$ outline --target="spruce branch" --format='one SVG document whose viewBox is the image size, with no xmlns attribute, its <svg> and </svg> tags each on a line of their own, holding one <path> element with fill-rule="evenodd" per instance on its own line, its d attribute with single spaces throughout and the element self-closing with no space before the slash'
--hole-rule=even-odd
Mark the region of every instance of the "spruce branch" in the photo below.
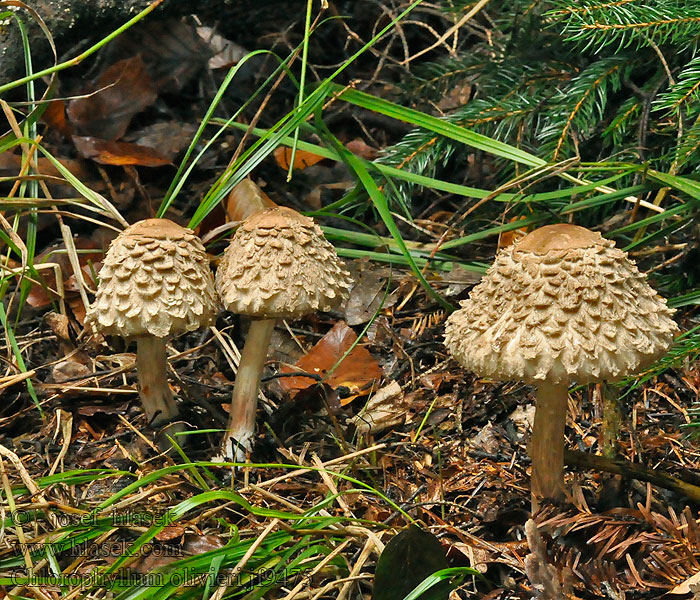
<svg viewBox="0 0 700 600">
<path fill-rule="evenodd" d="M 678 45 L 685 48 L 700 34 L 700 5 L 697 1 L 681 2 L 674 0 L 657 0 L 653 2 L 625 1 L 602 3 L 595 0 L 578 0 L 574 3 L 562 0 L 553 0 L 554 9 L 547 13 L 550 24 L 560 30 L 567 41 L 572 42 L 586 50 L 593 49 L 595 53 L 599 53 L 605 48 L 614 47 L 620 49 L 629 47 L 638 48 L 649 46 L 649 43 Z"/>
</svg>

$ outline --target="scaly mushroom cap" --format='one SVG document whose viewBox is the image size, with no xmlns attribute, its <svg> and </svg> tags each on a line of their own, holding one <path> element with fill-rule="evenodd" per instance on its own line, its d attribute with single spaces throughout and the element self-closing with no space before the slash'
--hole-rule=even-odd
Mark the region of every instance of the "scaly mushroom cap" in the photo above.
<svg viewBox="0 0 700 600">
<path fill-rule="evenodd" d="M 537 229 L 512 246 L 499 252 L 494 263 L 458 310 L 448 318 L 444 343 L 458 361 L 477 374 L 500 380 L 548 381 L 554 384 L 575 381 L 582 384 L 602 380 L 615 381 L 649 366 L 666 352 L 679 330 L 665 301 L 647 283 L 645 277 L 623 251 L 597 233 L 578 226 L 559 224 Z"/>
<path fill-rule="evenodd" d="M 317 311 L 326 311 L 338 306 L 351 286 L 351 279 L 334 249 L 313 220 L 285 207 L 276 207 L 261 211 L 248 218 L 238 229 L 226 251 L 216 274 L 216 287 L 226 308 L 232 312 L 263 318 L 294 318 Z"/>
<path fill-rule="evenodd" d="M 192 330 L 211 324 L 217 313 L 217 304 L 212 275 L 204 247 L 198 237 L 193 232 L 166 219 L 147 219 L 129 226 L 112 241 L 99 274 L 99 284 L 95 301 L 88 310 L 87 320 L 101 333 L 126 337 L 145 335 L 161 337 Z"/>
</svg>

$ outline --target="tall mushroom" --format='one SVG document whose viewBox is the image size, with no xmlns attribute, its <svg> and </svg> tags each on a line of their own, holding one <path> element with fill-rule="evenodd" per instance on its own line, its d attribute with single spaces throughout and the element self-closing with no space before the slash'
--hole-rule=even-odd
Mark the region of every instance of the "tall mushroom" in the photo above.
<svg viewBox="0 0 700 600">
<path fill-rule="evenodd" d="M 168 424 L 178 413 L 175 401 L 167 382 L 166 337 L 211 324 L 217 313 L 217 304 L 212 272 L 202 243 L 192 231 L 166 219 L 147 219 L 129 226 L 112 241 L 99 274 L 99 283 L 95 300 L 88 310 L 87 320 L 97 332 L 137 340 L 137 369 L 140 397 L 149 423 L 156 426 Z"/>
<path fill-rule="evenodd" d="M 341 303 L 351 285 L 349 273 L 344 270 L 335 250 L 312 219 L 286 207 L 275 207 L 258 212 L 245 220 L 238 229 L 225 253 L 216 275 L 216 287 L 225 307 L 230 311 L 253 317 L 241 356 L 234 388 L 228 426 L 223 443 L 223 456 L 241 460 L 251 448 L 254 434 L 258 387 L 273 329 L 277 318 L 296 318 L 318 311 L 328 311 Z"/>
<path fill-rule="evenodd" d="M 512 246 L 499 252 L 492 266 L 456 312 L 447 320 L 445 344 L 458 361 L 477 374 L 499 380 L 522 380 L 537 385 L 537 405 L 531 445 L 533 511 L 542 497 L 558 498 L 563 494 L 563 469 L 564 435 L 569 384 L 575 381 L 581 384 L 602 381 L 615 381 L 649 366 L 666 352 L 678 330 L 665 301 L 647 283 L 645 277 L 623 251 L 597 233 L 575 225 L 560 224 L 540 227 Z"/>
</svg>

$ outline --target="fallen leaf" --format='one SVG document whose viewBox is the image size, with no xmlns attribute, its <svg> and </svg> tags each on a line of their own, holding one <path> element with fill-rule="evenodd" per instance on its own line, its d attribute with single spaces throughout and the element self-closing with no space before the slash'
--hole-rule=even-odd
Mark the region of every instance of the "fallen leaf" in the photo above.
<svg viewBox="0 0 700 600">
<path fill-rule="evenodd" d="M 119 61 L 106 69 L 88 91 L 91 95 L 73 100 L 68 104 L 68 116 L 71 122 L 82 135 L 95 136 L 105 140 L 114 140 L 123 136 L 133 116 L 154 103 L 157 97 L 153 84 L 140 55 Z"/>
<path fill-rule="evenodd" d="M 357 339 L 355 332 L 343 321 L 339 321 L 309 352 L 297 361 L 296 366 L 284 365 L 280 368 L 282 373 L 293 373 L 301 371 L 323 377 L 326 384 L 334 390 L 338 391 L 341 398 L 341 405 L 345 406 L 358 396 L 369 394 L 383 374 L 381 368 L 366 348 L 357 344 L 330 375 L 326 376 L 329 370 L 334 367 Z M 301 375 L 279 378 L 280 386 L 293 397 L 300 391 L 318 383 L 314 379 Z"/>
<path fill-rule="evenodd" d="M 124 141 L 131 142 L 139 146 L 157 150 L 159 155 L 172 161 L 185 148 L 189 145 L 197 129 L 197 125 L 190 123 L 179 123 L 175 121 L 169 121 L 155 123 L 144 128 L 138 131 L 131 132 L 125 137 Z"/>
<path fill-rule="evenodd" d="M 168 542 L 173 540 L 177 540 L 183 537 L 185 533 L 185 529 L 181 526 L 175 526 L 173 525 L 164 527 L 162 531 L 155 535 L 155 539 L 160 542 Z"/>
<path fill-rule="evenodd" d="M 349 325 L 353 326 L 365 323 L 371 319 L 379 309 L 392 307 L 396 301 L 396 296 L 395 292 L 386 293 L 389 270 L 365 263 L 355 261 L 358 268 L 357 273 L 352 273 L 355 283 L 350 291 L 345 307 L 345 316 Z"/>
<path fill-rule="evenodd" d="M 154 89 L 159 93 L 178 93 L 194 77 L 201 74 L 212 54 L 211 48 L 197 33 L 194 19 L 167 18 L 150 20 L 128 30 L 113 42 L 113 51 L 116 59 L 131 56 L 136 47 L 143 60 L 153 82 Z"/>
<path fill-rule="evenodd" d="M 460 294 L 469 287 L 471 287 L 480 281 L 482 277 L 480 273 L 470 270 L 458 265 L 453 267 L 451 271 L 442 276 L 441 283 L 447 286 L 442 293 L 447 297 L 452 297 Z"/>
<path fill-rule="evenodd" d="M 73 380 L 83 379 L 92 375 L 92 371 L 85 365 L 74 360 L 67 359 L 56 364 L 52 367 L 51 375 L 55 383 L 64 383 Z"/>
<path fill-rule="evenodd" d="M 676 595 L 687 594 L 691 593 L 691 586 L 700 583 L 700 570 L 668 592 L 668 594 Z"/>
<path fill-rule="evenodd" d="M 172 165 L 171 161 L 154 149 L 127 142 L 110 141 L 88 136 L 73 136 L 73 140 L 78 151 L 81 155 L 102 164 L 123 166 L 134 165 L 153 167 Z"/>
<path fill-rule="evenodd" d="M 101 404 L 79 404 L 76 413 L 82 416 L 90 417 L 96 414 L 104 414 L 108 415 L 121 414 L 125 414 L 129 406 L 129 402 L 115 402 L 111 400 Z"/>
<path fill-rule="evenodd" d="M 504 248 L 513 244 L 521 238 L 528 234 L 527 227 L 522 227 L 513 230 L 501 233 L 498 242 L 498 248 Z M 510 219 L 508 223 L 515 223 L 526 218 L 525 216 L 518 216 Z"/>
<path fill-rule="evenodd" d="M 405 400 L 403 392 L 397 382 L 393 381 L 389 384 L 381 388 L 371 397 L 366 406 L 358 415 L 354 416 L 351 420 L 355 427 L 358 434 L 375 434 L 394 426 L 403 423 L 407 414 L 408 404 Z"/>
<path fill-rule="evenodd" d="M 56 299 L 56 295 L 46 290 L 56 290 L 56 277 L 53 269 L 42 269 L 39 273 L 46 287 L 37 284 L 33 284 L 25 301 L 34 308 L 44 308 L 50 305 Z M 72 267 L 67 254 L 64 250 L 64 245 L 60 244 L 43 252 L 35 258 L 34 263 L 38 264 L 50 262 L 59 264 L 63 278 L 64 292 L 66 292 L 66 286 L 73 275 Z M 88 261 L 95 262 L 102 260 L 102 252 L 94 241 L 86 238 L 78 237 L 73 240 L 77 250 L 94 250 L 96 252 L 78 253 L 78 260 L 81 267 L 87 267 Z"/>
<path fill-rule="evenodd" d="M 310 152 L 297 149 L 294 156 L 294 170 L 301 170 L 311 166 L 325 159 L 326 158 Z M 291 158 L 292 160 L 292 148 L 280 146 L 274 152 L 274 156 L 278 166 L 285 170 L 289 169 Z"/>
<path fill-rule="evenodd" d="M 218 34 L 210 27 L 202 26 L 197 28 L 197 32 L 208 45 L 214 55 L 209 60 L 208 65 L 210 69 L 229 68 L 236 64 L 250 52 L 235 42 L 229 40 Z"/>
<path fill-rule="evenodd" d="M 415 525 L 411 525 L 390 540 L 377 561 L 371 600 L 401 600 L 430 575 L 449 566 L 444 548 L 440 542 L 432 533 L 422 530 Z M 451 586 L 449 580 L 443 580 L 421 595 L 422 600 L 447 600 L 450 594 Z"/>
<path fill-rule="evenodd" d="M 66 102 L 63 100 L 54 100 L 49 102 L 47 107 L 40 119 L 50 127 L 56 130 L 64 136 L 69 138 L 73 132 L 71 124 L 67 121 L 66 112 Z"/>
<path fill-rule="evenodd" d="M 361 138 L 357 138 L 352 140 L 346 144 L 346 149 L 355 155 L 370 161 L 376 159 L 379 154 L 378 150 L 368 145 Z"/>
<path fill-rule="evenodd" d="M 264 209 L 277 206 L 265 193 L 260 187 L 249 178 L 246 178 L 234 187 L 226 199 L 226 212 L 227 216 L 230 221 L 241 221 L 255 213 Z"/>
<path fill-rule="evenodd" d="M 46 323 L 52 331 L 60 340 L 73 343 L 72 342 L 70 331 L 70 322 L 67 316 L 51 311 L 46 314 L 44 318 Z"/>
</svg>

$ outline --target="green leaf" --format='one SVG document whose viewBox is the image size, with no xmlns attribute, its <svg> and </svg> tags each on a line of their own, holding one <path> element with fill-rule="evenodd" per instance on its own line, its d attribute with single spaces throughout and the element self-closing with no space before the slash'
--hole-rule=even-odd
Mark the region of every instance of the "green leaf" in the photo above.
<svg viewBox="0 0 700 600">
<path fill-rule="evenodd" d="M 449 568 L 445 552 L 439 540 L 431 532 L 424 531 L 415 525 L 410 525 L 407 529 L 396 535 L 385 547 L 377 562 L 373 591 L 371 600 L 402 600 L 427 577 L 438 571 Z M 448 581 L 441 581 L 420 597 L 424 600 L 448 600 L 451 587 Z"/>
</svg>

